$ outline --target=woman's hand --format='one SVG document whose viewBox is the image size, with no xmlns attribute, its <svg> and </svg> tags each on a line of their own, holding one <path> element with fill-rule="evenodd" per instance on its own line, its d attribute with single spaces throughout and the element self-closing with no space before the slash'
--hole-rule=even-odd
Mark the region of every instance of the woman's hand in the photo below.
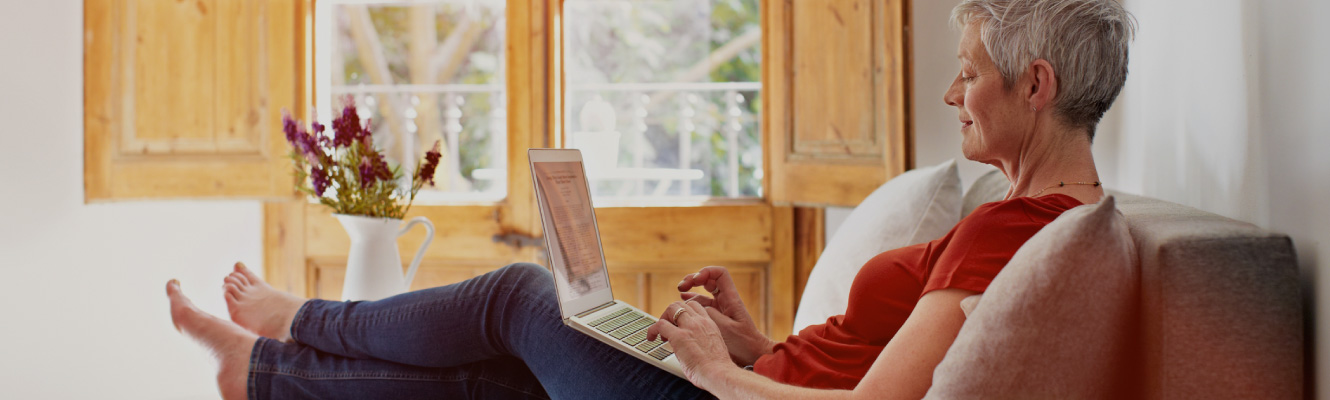
<svg viewBox="0 0 1330 400">
<path fill-rule="evenodd" d="M 717 325 L 708 314 L 707 308 L 694 301 L 673 302 L 658 321 L 648 329 L 648 340 L 653 340 L 658 337 L 668 342 L 680 364 L 687 379 L 702 388 L 703 382 L 700 378 L 723 368 L 736 368 L 727 356 L 726 345 Z"/>
<path fill-rule="evenodd" d="M 677 286 L 683 300 L 697 303 L 705 308 L 706 313 L 719 329 L 732 361 L 737 365 L 742 366 L 752 365 L 760 356 L 770 353 L 775 343 L 760 332 L 745 307 L 731 277 L 726 268 L 717 266 L 708 266 L 695 273 L 685 276 Z M 687 291 L 699 286 L 703 287 L 715 297 L 713 298 Z"/>
</svg>

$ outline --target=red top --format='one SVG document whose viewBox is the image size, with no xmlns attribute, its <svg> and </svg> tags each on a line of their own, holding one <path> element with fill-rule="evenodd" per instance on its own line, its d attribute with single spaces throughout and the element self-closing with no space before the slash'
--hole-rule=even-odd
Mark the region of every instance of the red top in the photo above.
<svg viewBox="0 0 1330 400">
<path fill-rule="evenodd" d="M 802 387 L 852 389 L 859 383 L 885 346 L 902 326 L 921 297 L 932 290 L 955 288 L 982 293 L 1023 243 L 1063 212 L 1082 203 L 1067 195 L 1054 194 L 1035 198 L 1023 197 L 984 204 L 958 223 L 947 235 L 933 241 L 883 252 L 868 261 L 857 274 L 852 285 L 846 314 L 829 318 L 825 324 L 810 326 L 775 346 L 773 353 L 760 357 L 754 365 L 754 371 L 773 380 Z"/>
</svg>

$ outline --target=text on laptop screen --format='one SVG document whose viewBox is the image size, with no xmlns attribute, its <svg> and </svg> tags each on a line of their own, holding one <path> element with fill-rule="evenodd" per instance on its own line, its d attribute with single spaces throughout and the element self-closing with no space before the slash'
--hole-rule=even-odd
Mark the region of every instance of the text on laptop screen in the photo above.
<svg viewBox="0 0 1330 400">
<path fill-rule="evenodd" d="M 586 179 L 580 162 L 534 162 L 533 169 L 538 186 L 554 229 L 552 242 L 557 243 L 557 249 L 549 249 L 555 277 L 559 282 L 561 300 L 567 302 L 608 287 L 608 279 L 603 261 Z"/>
</svg>

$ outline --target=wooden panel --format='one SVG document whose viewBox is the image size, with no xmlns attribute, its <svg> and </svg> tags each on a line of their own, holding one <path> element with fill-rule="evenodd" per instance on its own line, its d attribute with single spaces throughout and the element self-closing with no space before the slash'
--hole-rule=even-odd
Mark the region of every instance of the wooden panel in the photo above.
<svg viewBox="0 0 1330 400">
<path fill-rule="evenodd" d="M 772 243 L 770 234 L 772 227 L 770 207 L 762 204 L 743 206 L 679 207 L 642 207 L 598 208 L 596 212 L 606 258 L 615 262 L 668 260 L 677 261 L 727 260 L 765 262 L 771 259 Z"/>
<path fill-rule="evenodd" d="M 216 2 L 214 6 L 218 15 L 216 42 L 220 44 L 217 48 L 217 78 L 215 105 L 216 127 L 213 131 L 213 148 L 220 153 L 244 153 L 259 155 L 263 153 L 261 121 L 265 106 L 262 88 L 267 87 L 266 76 L 260 69 L 262 62 L 261 53 L 253 50 L 266 48 L 266 43 L 261 41 L 259 19 L 252 17 L 262 12 L 261 0 L 226 0 Z M 223 84 L 221 83 L 251 82 L 253 84 Z M 295 107 L 293 103 L 285 107 Z"/>
<path fill-rule="evenodd" d="M 683 275 L 697 271 L 701 267 L 679 264 L 657 264 L 648 266 L 639 265 L 629 266 L 614 265 L 610 266 L 611 282 L 616 298 L 630 303 L 654 315 L 660 315 L 670 303 L 680 300 L 676 286 Z M 502 267 L 502 264 L 456 263 L 438 260 L 424 260 L 412 285 L 411 291 L 457 283 Z M 765 269 L 761 264 L 730 264 L 729 269 L 744 303 L 756 320 L 759 327 L 766 326 L 765 278 Z M 308 261 L 308 274 L 312 279 L 310 293 L 314 298 L 339 300 L 345 275 L 345 264 L 343 260 L 327 258 L 317 258 Z M 697 288 L 693 292 L 707 294 L 703 288 Z"/>
<path fill-rule="evenodd" d="M 763 300 L 764 296 L 765 277 L 763 268 L 748 268 L 729 266 L 728 268 L 743 301 L 750 314 L 755 318 L 759 329 L 765 326 L 766 304 Z M 668 305 L 681 300 L 677 289 L 677 285 L 682 276 L 688 273 L 696 272 L 697 268 L 676 270 L 665 269 L 649 274 L 650 286 L 650 293 L 648 302 L 644 310 L 656 316 L 662 315 Z M 704 288 L 694 288 L 692 292 L 709 295 Z"/>
<path fill-rule="evenodd" d="M 791 333 L 795 311 L 794 304 L 794 257 L 795 251 L 794 226 L 794 215 L 792 207 L 777 207 L 772 210 L 774 223 L 773 234 L 774 244 L 769 278 L 766 283 L 769 289 L 769 294 L 765 299 L 768 306 L 764 319 L 767 323 L 764 328 L 772 340 L 783 341 Z"/>
<path fill-rule="evenodd" d="M 773 203 L 818 206 L 832 205 L 855 206 L 882 182 L 908 169 L 911 165 L 909 92 L 908 1 L 829 0 L 813 2 L 768 2 L 763 9 L 763 115 L 771 176 L 767 181 Z"/>
<path fill-rule="evenodd" d="M 435 235 L 425 255 L 431 258 L 465 260 L 505 260 L 510 262 L 531 261 L 534 253 L 494 241 L 494 236 L 499 235 L 502 231 L 496 219 L 500 208 L 496 206 L 477 205 L 473 206 L 416 206 L 411 209 L 406 219 L 423 216 L 429 219 L 435 226 Z M 342 226 L 332 215 L 330 209 L 318 204 L 308 204 L 305 208 L 308 257 L 346 257 L 351 241 Z M 417 227 L 399 238 L 399 248 L 403 257 L 413 257 L 415 251 L 424 240 L 425 232 L 423 228 Z"/>
<path fill-rule="evenodd" d="M 446 260 L 426 259 L 421 263 L 414 280 L 410 286 L 410 290 L 417 290 L 457 283 L 494 270 L 507 264 L 499 261 L 489 262 L 480 261 L 454 262 Z M 311 278 L 311 297 L 336 300 L 340 298 L 345 275 L 345 258 L 319 258 L 310 258 L 307 265 L 308 274 Z M 410 260 L 405 260 L 402 264 L 403 274 L 409 265 Z"/>
<path fill-rule="evenodd" d="M 304 201 L 288 201 L 286 202 L 268 202 L 263 205 L 264 225 L 263 239 L 264 247 L 264 279 L 275 288 L 303 297 L 313 297 L 307 290 L 306 246 L 304 218 Z"/>
<path fill-rule="evenodd" d="M 649 286 L 650 281 L 647 273 L 635 271 L 621 271 L 611 270 L 610 275 L 611 287 L 615 298 L 643 309 L 648 303 L 647 297 L 650 293 Z"/>
<path fill-rule="evenodd" d="M 549 136 L 562 127 L 548 125 L 550 92 L 549 76 L 556 76 L 561 73 L 550 60 L 547 48 L 549 20 L 561 8 L 544 1 L 509 0 L 507 4 L 506 43 L 506 84 L 508 103 L 507 111 L 509 132 L 507 195 L 499 216 L 502 232 L 522 234 L 533 237 L 540 235 L 541 230 L 527 154 L 527 149 L 549 147 Z"/>
<path fill-rule="evenodd" d="M 824 248 L 826 240 L 825 225 L 825 210 L 821 208 L 804 208 L 800 207 L 794 209 L 794 259 L 794 287 L 793 308 L 797 310 L 809 276 Z"/>
<path fill-rule="evenodd" d="M 869 0 L 812 1 L 792 2 L 792 30 L 796 33 L 791 40 L 792 74 L 793 91 L 790 99 L 797 113 L 793 115 L 794 125 L 791 137 L 793 153 L 838 154 L 849 156 L 875 156 L 882 153 L 878 132 L 874 128 L 874 111 L 876 107 L 871 89 L 874 83 L 874 69 L 872 32 L 873 22 L 872 5 Z"/>
<path fill-rule="evenodd" d="M 281 109 L 288 108 L 298 115 L 303 112 L 301 80 L 296 77 L 304 47 L 295 35 L 304 29 L 301 0 L 249 1 L 204 0 L 185 2 L 109 0 L 85 0 L 85 83 L 85 201 L 148 198 L 290 198 L 293 193 L 287 149 L 280 123 Z"/>
</svg>

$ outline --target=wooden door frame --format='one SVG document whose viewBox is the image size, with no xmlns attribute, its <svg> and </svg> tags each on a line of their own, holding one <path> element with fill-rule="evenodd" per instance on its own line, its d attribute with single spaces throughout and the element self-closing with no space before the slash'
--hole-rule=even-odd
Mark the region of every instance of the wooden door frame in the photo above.
<svg viewBox="0 0 1330 400">
<path fill-rule="evenodd" d="M 596 212 L 603 228 L 616 232 L 605 236 L 606 255 L 612 273 L 641 271 L 643 265 L 696 265 L 692 267 L 665 267 L 681 275 L 701 267 L 703 262 L 732 262 L 736 269 L 754 274 L 761 282 L 760 305 L 751 305 L 763 322 L 758 326 L 774 340 L 782 340 L 791 333 L 798 293 L 802 285 L 797 272 L 809 270 L 823 246 L 822 228 L 809 225 L 822 222 L 822 210 L 772 205 L 769 196 L 751 200 L 716 200 L 698 207 L 598 207 Z M 470 234 L 466 240 L 448 240 L 450 228 L 440 229 L 426 256 L 455 256 L 464 251 L 472 257 L 463 264 L 491 263 L 496 267 L 510 261 L 535 261 L 539 255 L 535 247 L 514 246 L 496 241 L 477 241 L 476 230 L 491 230 L 495 237 L 540 237 L 540 225 L 526 155 L 527 147 L 562 147 L 562 109 L 564 81 L 560 37 L 557 27 L 562 17 L 562 0 L 509 0 L 507 75 L 510 137 L 508 152 L 508 196 L 501 202 L 487 205 L 415 206 L 410 215 L 424 215 L 435 221 L 466 221 Z M 320 267 L 346 245 L 329 211 L 303 200 L 264 203 L 264 276 L 275 288 L 308 297 L 317 292 L 314 283 Z M 715 230 L 708 228 L 720 218 L 742 217 L 742 223 Z M 423 237 L 417 232 L 403 237 L 401 248 L 413 248 Z M 314 73 L 312 62 L 307 62 L 306 80 Z M 312 60 L 313 43 L 307 45 L 306 60 Z M 762 137 L 769 137 L 767 124 L 762 124 Z M 695 226 L 682 235 L 677 227 Z M 641 221 L 670 221 L 649 226 Z M 764 151 L 769 152 L 769 140 L 763 140 Z M 308 98 L 317 101 L 315 94 L 308 92 Z M 652 249 L 644 255 L 639 249 Z"/>
</svg>

